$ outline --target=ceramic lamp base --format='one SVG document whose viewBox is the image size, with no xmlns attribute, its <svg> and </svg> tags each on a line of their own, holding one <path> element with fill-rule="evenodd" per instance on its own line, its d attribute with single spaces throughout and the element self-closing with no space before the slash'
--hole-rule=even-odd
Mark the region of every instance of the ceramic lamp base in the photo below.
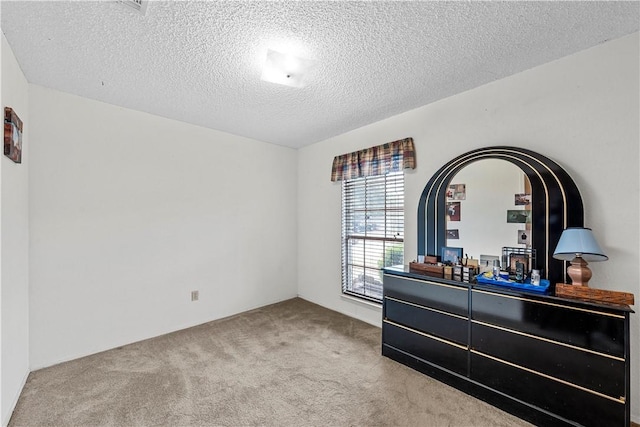
<svg viewBox="0 0 640 427">
<path fill-rule="evenodd" d="M 592 273 L 589 267 L 587 262 L 581 257 L 576 257 L 571 261 L 571 265 L 567 268 L 567 272 L 569 276 L 572 280 L 572 284 L 576 286 L 583 286 L 587 287 L 588 283 L 592 276 Z"/>
</svg>

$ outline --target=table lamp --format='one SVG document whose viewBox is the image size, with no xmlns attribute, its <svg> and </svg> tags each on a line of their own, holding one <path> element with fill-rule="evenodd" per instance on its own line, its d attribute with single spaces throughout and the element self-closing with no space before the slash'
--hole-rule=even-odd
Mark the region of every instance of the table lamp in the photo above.
<svg viewBox="0 0 640 427">
<path fill-rule="evenodd" d="M 591 229 L 580 227 L 571 227 L 564 230 L 553 255 L 554 258 L 566 261 L 570 261 L 571 265 L 567 268 L 567 272 L 572 281 L 573 285 L 584 286 L 588 286 L 588 282 L 592 276 L 592 273 L 588 266 L 587 261 L 591 262 L 598 261 L 606 261 L 608 258 L 603 252 L 594 237 Z"/>
</svg>

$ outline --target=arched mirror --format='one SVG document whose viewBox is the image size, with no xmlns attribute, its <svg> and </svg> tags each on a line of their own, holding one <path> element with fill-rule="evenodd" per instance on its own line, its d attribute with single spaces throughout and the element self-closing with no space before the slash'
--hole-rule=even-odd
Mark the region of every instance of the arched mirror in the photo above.
<svg viewBox="0 0 640 427">
<path fill-rule="evenodd" d="M 531 186 L 528 178 L 519 167 L 510 162 L 500 159 L 487 159 L 469 164 L 455 174 L 448 183 L 446 199 L 446 247 L 464 247 L 464 252 L 471 257 L 489 259 L 494 256 L 499 256 L 501 248 L 508 245 L 516 248 L 527 249 L 531 248 L 532 227 L 530 214 L 532 205 Z"/>
<path fill-rule="evenodd" d="M 553 259 L 552 254 L 563 230 L 568 227 L 583 226 L 583 206 L 581 197 L 575 184 L 568 174 L 555 162 L 535 152 L 515 147 L 489 147 L 469 152 L 453 159 L 437 171 L 427 184 L 420 199 L 418 211 L 418 254 L 439 256 L 443 247 L 462 247 L 465 253 L 478 258 L 483 254 L 488 258 L 496 256 L 501 258 L 503 250 L 529 250 L 535 255 L 533 264 L 528 267 L 542 270 L 542 275 L 553 283 L 566 282 L 564 262 Z"/>
</svg>

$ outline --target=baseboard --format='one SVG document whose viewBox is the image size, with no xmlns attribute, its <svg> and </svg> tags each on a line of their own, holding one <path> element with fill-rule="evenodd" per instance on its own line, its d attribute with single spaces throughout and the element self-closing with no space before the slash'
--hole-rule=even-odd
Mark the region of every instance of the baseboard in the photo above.
<svg viewBox="0 0 640 427">
<path fill-rule="evenodd" d="M 636 423 L 632 421 L 630 423 L 630 427 L 640 427 L 640 424 Z"/>
<path fill-rule="evenodd" d="M 358 320 L 376 327 L 381 328 L 381 320 L 372 320 L 365 316 L 360 315 L 357 311 L 355 312 L 343 310 L 341 308 L 331 307 L 328 306 L 308 298 L 303 295 L 298 294 L 298 298 L 302 299 L 306 301 L 324 308 Z M 382 306 L 364 301 L 358 300 L 357 298 L 341 296 L 342 299 L 357 306 L 359 305 L 367 310 L 374 310 L 381 311 Z"/>
<path fill-rule="evenodd" d="M 10 409 L 7 414 L 3 414 L 2 427 L 7 427 L 10 421 L 21 394 L 26 384 L 30 372 L 31 371 L 27 370 L 22 379 L 21 384 L 18 391 L 14 397 L 13 401 L 11 402 Z"/>
<path fill-rule="evenodd" d="M 119 347 L 125 346 L 133 344 L 195 327 L 215 321 L 223 320 L 244 313 L 263 308 L 289 300 L 297 297 L 297 295 L 281 297 L 266 302 L 241 308 L 236 312 L 217 317 L 204 320 L 200 320 L 195 323 L 178 324 L 172 329 L 160 332 L 155 332 L 149 335 L 140 336 L 126 341 L 107 344 L 99 348 L 91 348 L 75 354 L 67 355 L 61 358 L 50 360 L 43 362 L 39 361 L 32 363 L 31 370 L 33 372 L 64 363 L 115 349 Z"/>
</svg>

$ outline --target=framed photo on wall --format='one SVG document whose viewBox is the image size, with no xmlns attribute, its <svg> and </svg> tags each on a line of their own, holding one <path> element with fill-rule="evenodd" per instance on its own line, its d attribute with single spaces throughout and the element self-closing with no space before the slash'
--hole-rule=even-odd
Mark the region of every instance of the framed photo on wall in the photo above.
<svg viewBox="0 0 640 427">
<path fill-rule="evenodd" d="M 460 221 L 461 217 L 461 203 L 459 202 L 448 202 L 447 205 L 447 212 L 448 220 L 451 221 Z"/>
<path fill-rule="evenodd" d="M 450 184 L 447 190 L 447 198 L 450 200 L 466 200 L 466 184 Z"/>
<path fill-rule="evenodd" d="M 531 223 L 531 218 L 532 210 L 507 210 L 507 223 Z"/>
<path fill-rule="evenodd" d="M 8 107 L 5 107 L 4 134 L 4 154 L 16 163 L 21 163 L 22 145 L 22 137 L 23 123 L 12 108 Z"/>
</svg>

